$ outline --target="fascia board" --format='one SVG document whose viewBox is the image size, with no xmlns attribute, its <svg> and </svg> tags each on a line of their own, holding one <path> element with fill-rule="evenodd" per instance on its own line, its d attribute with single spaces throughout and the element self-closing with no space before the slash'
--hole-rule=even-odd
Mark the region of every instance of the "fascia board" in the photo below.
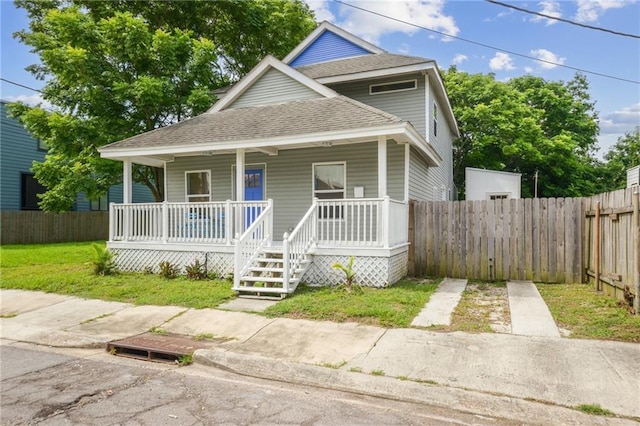
<svg viewBox="0 0 640 426">
<path fill-rule="evenodd" d="M 339 96 L 336 92 L 329 88 L 308 77 L 300 72 L 277 60 L 275 57 L 268 55 L 242 79 L 236 84 L 217 102 L 206 112 L 213 113 L 223 110 L 244 93 L 254 83 L 271 68 L 276 69 L 294 80 L 308 87 L 319 94 L 328 98 Z"/>
<path fill-rule="evenodd" d="M 433 66 L 433 63 L 429 62 L 377 70 L 333 76 L 317 78 L 316 81 L 322 84 L 329 84 L 379 78 L 419 72 L 427 70 Z"/>
<path fill-rule="evenodd" d="M 408 142 L 412 138 L 408 133 L 408 128 L 405 123 L 393 123 L 393 124 L 363 129 L 344 130 L 318 133 L 261 139 L 231 141 L 227 142 L 206 143 L 191 145 L 151 148 L 132 148 L 112 149 L 100 151 L 103 158 L 121 158 L 125 157 L 167 155 L 185 154 L 206 151 L 215 151 L 234 150 L 239 148 L 250 149 L 257 149 L 267 147 L 317 143 L 333 141 L 344 139 L 375 138 L 381 135 L 385 135 L 391 138 L 397 137 L 402 141 Z"/>
<path fill-rule="evenodd" d="M 337 35 L 338 35 L 352 43 L 372 53 L 384 53 L 385 51 L 379 47 L 368 42 L 326 21 L 324 21 L 312 32 L 281 61 L 284 63 L 289 64 L 321 35 L 326 31 L 330 31 Z"/>
<path fill-rule="evenodd" d="M 446 117 L 453 132 L 456 137 L 459 137 L 460 135 L 459 129 L 447 94 L 446 88 L 440 74 L 439 69 L 435 66 L 428 69 L 429 76 L 434 78 L 437 80 L 437 84 L 435 87 L 439 95 L 440 100 L 446 103 L 447 107 L 446 111 L 447 111 Z"/>
</svg>

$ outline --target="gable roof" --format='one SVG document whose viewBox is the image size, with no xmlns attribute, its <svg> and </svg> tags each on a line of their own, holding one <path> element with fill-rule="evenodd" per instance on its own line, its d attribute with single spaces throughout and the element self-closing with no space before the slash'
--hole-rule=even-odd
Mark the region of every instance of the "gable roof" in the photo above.
<svg viewBox="0 0 640 426">
<path fill-rule="evenodd" d="M 371 71 L 377 71 L 413 65 L 433 63 L 433 60 L 418 57 L 384 53 L 380 54 L 359 56 L 351 58 L 341 59 L 315 64 L 297 67 L 296 70 L 314 79 L 319 79 L 329 77 L 341 76 Z"/>
<path fill-rule="evenodd" d="M 291 65 L 295 65 L 296 60 L 305 54 L 308 50 L 313 48 L 314 43 L 321 41 L 325 33 L 331 33 L 337 37 L 333 40 L 343 40 L 343 45 L 348 47 L 345 53 L 351 56 L 368 53 L 373 54 L 384 53 L 385 51 L 379 47 L 372 44 L 324 20 L 320 25 L 286 56 L 282 62 Z M 339 56 L 333 56 L 332 60 Z"/>
</svg>

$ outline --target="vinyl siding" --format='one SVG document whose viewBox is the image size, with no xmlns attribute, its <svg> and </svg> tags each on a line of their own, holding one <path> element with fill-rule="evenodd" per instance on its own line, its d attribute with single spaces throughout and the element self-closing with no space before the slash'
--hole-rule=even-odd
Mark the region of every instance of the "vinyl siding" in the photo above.
<svg viewBox="0 0 640 426">
<path fill-rule="evenodd" d="M 368 143 L 336 146 L 329 148 L 312 148 L 281 151 L 276 157 L 258 153 L 250 153 L 245 156 L 246 167 L 251 168 L 255 164 L 265 165 L 265 198 L 274 200 L 274 233 L 277 239 L 296 225 L 311 205 L 313 197 L 312 188 L 312 163 L 346 161 L 347 175 L 346 198 L 352 198 L 354 186 L 364 186 L 366 198 L 377 198 L 378 193 L 377 180 L 377 141 Z M 223 201 L 232 198 L 233 186 L 233 167 L 235 163 L 235 154 L 205 157 L 184 157 L 167 164 L 168 190 L 168 202 L 185 202 L 184 173 L 190 170 L 211 170 L 213 201 Z M 388 192 L 391 198 L 402 200 L 404 196 L 404 147 L 389 140 L 387 157 L 388 169 Z"/>
<path fill-rule="evenodd" d="M 228 108 L 239 108 L 281 103 L 289 101 L 317 98 L 321 95 L 279 71 L 273 68 L 269 70 L 231 104 Z"/>
<path fill-rule="evenodd" d="M 133 184 L 132 199 L 134 203 L 150 203 L 155 202 L 153 195 L 149 189 L 149 188 L 141 184 Z M 123 184 L 110 186 L 108 193 L 107 202 L 110 203 L 123 203 Z M 90 202 L 83 193 L 78 194 L 78 195 L 74 210 L 79 211 L 90 211 Z"/>
<path fill-rule="evenodd" d="M 425 120 L 425 84 L 424 77 L 418 74 L 411 76 L 404 76 L 392 78 L 380 79 L 355 82 L 351 83 L 332 85 L 329 86 L 339 93 L 361 102 L 397 116 L 402 119 L 411 122 L 418 132 L 424 136 L 426 131 Z M 410 80 L 411 79 L 417 79 L 417 89 L 371 95 L 369 93 L 369 85 L 376 84 L 388 83 L 398 81 Z"/>
<path fill-rule="evenodd" d="M 444 117 L 443 110 L 443 104 L 440 100 L 436 98 L 435 94 L 432 90 L 429 97 L 430 101 L 428 116 L 428 120 L 430 120 L 429 131 L 429 142 L 438 152 L 442 159 L 442 163 L 438 168 L 431 171 L 436 174 L 435 180 L 439 186 L 451 191 L 451 195 L 455 192 L 453 189 L 453 158 L 452 145 L 453 139 L 450 126 Z M 433 104 L 436 104 L 438 111 L 437 134 L 434 134 L 433 117 Z"/>
<path fill-rule="evenodd" d="M 327 31 L 322 34 L 293 60 L 289 65 L 295 67 L 323 62 L 336 59 L 356 56 L 371 53 L 366 50 L 339 36 L 331 32 Z"/>
<path fill-rule="evenodd" d="M 0 103 L 0 210 L 21 210 L 21 173 L 31 173 L 33 161 L 43 162 L 45 158 L 46 152 L 38 150 L 38 143 L 18 121 L 7 116 L 7 109 L 5 103 Z"/>
</svg>

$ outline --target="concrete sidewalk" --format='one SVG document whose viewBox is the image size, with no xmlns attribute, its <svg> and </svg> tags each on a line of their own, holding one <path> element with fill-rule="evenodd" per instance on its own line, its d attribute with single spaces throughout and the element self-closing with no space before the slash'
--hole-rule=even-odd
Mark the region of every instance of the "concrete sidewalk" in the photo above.
<svg viewBox="0 0 640 426">
<path fill-rule="evenodd" d="M 508 295 L 511 317 L 511 326 L 513 334 L 527 336 L 560 337 L 560 333 L 556 324 L 547 306 L 533 282 L 527 281 L 508 281 L 507 286 Z"/>
<path fill-rule="evenodd" d="M 161 327 L 170 332 L 192 335 L 207 333 L 231 339 L 210 350 L 198 350 L 194 357 L 197 361 L 255 376 L 399 398 L 417 399 L 436 405 L 458 403 L 481 414 L 500 409 L 512 414 L 514 420 L 530 419 L 526 423 L 616 424 L 622 420 L 588 416 L 573 410 L 530 402 L 534 400 L 571 407 L 583 404 L 597 404 L 622 416 L 640 419 L 640 346 L 630 343 L 489 334 L 439 333 L 418 329 L 389 329 L 355 324 L 267 318 L 256 314 L 208 309 L 195 310 L 178 307 L 141 306 L 14 290 L 0 290 L 0 337 L 6 341 L 19 341 L 61 347 L 104 347 L 108 341 L 142 333 L 153 327 Z M 437 383 L 444 386 L 432 386 L 419 382 Z M 331 364 L 339 369 L 318 367 Z M 372 376 L 372 371 L 387 377 Z"/>
</svg>

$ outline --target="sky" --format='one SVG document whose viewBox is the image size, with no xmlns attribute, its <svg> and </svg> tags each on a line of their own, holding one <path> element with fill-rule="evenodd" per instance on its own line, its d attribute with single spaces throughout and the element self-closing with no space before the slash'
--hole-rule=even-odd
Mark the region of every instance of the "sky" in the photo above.
<svg viewBox="0 0 640 426">
<path fill-rule="evenodd" d="M 590 95 L 599 114 L 600 133 L 599 140 L 599 158 L 623 135 L 640 125 L 640 16 L 640 0 L 517 1 L 503 0 L 507 4 L 582 24 L 637 36 L 630 37 L 545 18 L 481 0 L 431 0 L 304 0 L 314 11 L 318 21 L 326 20 L 391 52 L 434 59 L 441 68 L 456 66 L 458 70 L 470 73 L 492 73 L 501 81 L 528 74 L 541 77 L 549 81 L 570 81 L 578 68 L 583 70 L 589 82 Z M 0 0 L 1 78 L 36 89 L 43 87 L 24 67 L 38 62 L 38 57 L 11 36 L 15 32 L 29 27 L 24 9 L 16 9 L 12 1 Z M 0 97 L 6 101 L 20 100 L 32 104 L 41 101 L 37 92 L 0 80 Z M 372 10 L 376 15 L 356 8 Z M 539 62 L 535 57 L 549 62 Z"/>
</svg>

